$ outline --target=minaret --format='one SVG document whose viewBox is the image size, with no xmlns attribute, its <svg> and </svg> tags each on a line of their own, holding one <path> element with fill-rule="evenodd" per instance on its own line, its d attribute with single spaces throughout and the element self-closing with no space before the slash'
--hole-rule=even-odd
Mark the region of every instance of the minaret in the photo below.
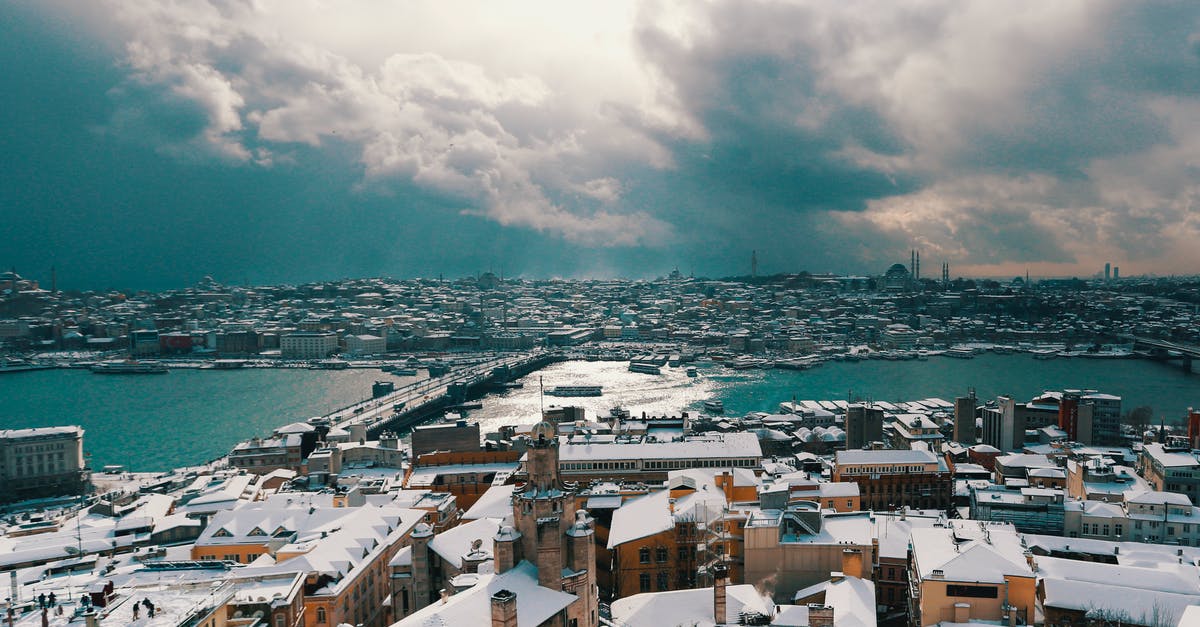
<svg viewBox="0 0 1200 627">
<path fill-rule="evenodd" d="M 920 255 L 919 251 L 915 251 L 915 262 L 914 279 L 919 282 L 920 278 Z"/>
<path fill-rule="evenodd" d="M 751 269 L 751 276 L 756 278 L 758 265 L 756 250 L 752 250 Z"/>
</svg>

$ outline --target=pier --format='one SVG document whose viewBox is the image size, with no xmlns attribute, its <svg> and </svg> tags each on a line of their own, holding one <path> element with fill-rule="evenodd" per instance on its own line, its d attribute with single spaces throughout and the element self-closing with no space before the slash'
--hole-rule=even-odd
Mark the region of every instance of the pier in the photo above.
<svg viewBox="0 0 1200 627">
<path fill-rule="evenodd" d="M 479 398 L 507 383 L 565 358 L 559 352 L 535 351 L 482 360 L 451 367 L 443 374 L 409 384 L 396 389 L 388 395 L 359 402 L 325 415 L 331 426 L 348 430 L 352 425 L 365 424 L 369 435 L 376 435 L 383 431 L 399 432 L 417 425 L 445 411 Z"/>
</svg>

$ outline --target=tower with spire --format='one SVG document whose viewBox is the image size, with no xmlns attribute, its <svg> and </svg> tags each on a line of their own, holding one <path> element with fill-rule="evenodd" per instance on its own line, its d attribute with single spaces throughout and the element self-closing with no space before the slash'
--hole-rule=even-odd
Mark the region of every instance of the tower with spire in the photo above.
<svg viewBox="0 0 1200 627">
<path fill-rule="evenodd" d="M 594 524 L 586 510 L 575 510 L 577 485 L 562 482 L 559 474 L 557 429 L 554 424 L 544 421 L 532 427 L 526 463 L 527 481 L 513 490 L 513 526 L 503 526 L 494 538 L 495 568 L 497 574 L 505 573 L 525 559 L 536 566 L 539 586 L 569 593 L 578 597 L 551 624 L 561 626 L 597 627 L 598 623 L 598 603 L 595 560 Z"/>
</svg>

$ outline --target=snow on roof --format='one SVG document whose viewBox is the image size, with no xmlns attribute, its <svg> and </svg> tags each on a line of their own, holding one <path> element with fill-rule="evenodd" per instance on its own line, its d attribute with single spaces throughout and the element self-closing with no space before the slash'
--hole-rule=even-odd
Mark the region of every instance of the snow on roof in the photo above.
<svg viewBox="0 0 1200 627">
<path fill-rule="evenodd" d="M 669 530 L 674 528 L 675 520 L 670 510 L 670 492 L 663 490 L 625 501 L 622 505 L 613 512 L 607 548 L 612 549 L 622 544 Z"/>
<path fill-rule="evenodd" d="M 492 485 L 461 517 L 466 520 L 472 520 L 486 518 L 505 518 L 513 514 L 511 499 L 516 485 L 509 485 Z"/>
<path fill-rule="evenodd" d="M 1006 575 L 1033 577 L 1034 573 L 1024 558 L 1024 549 L 1012 525 L 955 520 L 950 522 L 950 526 L 913 529 L 911 535 L 914 562 L 922 579 L 930 578 L 935 571 L 940 571 L 943 579 L 949 581 L 1002 583 Z"/>
<path fill-rule="evenodd" d="M 714 593 L 712 587 L 694 589 L 637 594 L 614 601 L 611 606 L 613 621 L 625 627 L 663 627 L 667 625 L 693 625 L 699 627 L 709 627 L 717 624 L 714 620 Z M 744 612 L 755 612 L 768 616 L 772 615 L 775 606 L 769 597 L 764 597 L 750 584 L 726 586 L 726 616 L 720 618 L 720 624 L 739 624 L 739 616 Z"/>
<path fill-rule="evenodd" d="M 1047 579 L 1062 579 L 1108 585 L 1121 588 L 1150 590 L 1187 595 L 1200 596 L 1200 568 L 1193 564 L 1183 564 L 1176 562 L 1167 562 L 1151 567 L 1102 563 L 1044 556 L 1036 558 L 1040 576 Z"/>
<path fill-rule="evenodd" d="M 874 537 L 878 539 L 878 558 L 906 559 L 908 554 L 911 533 L 914 528 L 925 528 L 932 527 L 939 521 L 937 516 L 924 516 L 905 512 L 903 516 L 897 513 L 877 513 L 872 514 L 872 521 L 874 525 Z"/>
<path fill-rule="evenodd" d="M 643 441 L 635 442 L 597 442 L 594 438 L 591 443 L 565 442 L 559 446 L 560 462 L 604 460 L 701 458 L 761 458 L 762 454 L 758 439 L 753 433 L 738 432 L 712 436 L 694 437 L 678 441 L 664 442 Z"/>
<path fill-rule="evenodd" d="M 1045 592 L 1044 607 L 1050 607 L 1086 611 L 1107 611 L 1128 616 L 1131 624 L 1157 624 L 1172 625 L 1188 606 L 1200 603 L 1200 595 L 1187 595 L 1148 589 L 1138 589 L 1093 582 L 1075 581 L 1063 579 L 1047 579 L 1042 582 Z M 1161 623 L 1148 620 L 1155 614 L 1166 621 Z"/>
<path fill-rule="evenodd" d="M 859 484 L 852 482 L 829 482 L 819 484 L 819 493 L 821 497 L 826 498 L 852 497 L 859 496 L 860 493 Z"/>
<path fill-rule="evenodd" d="M 493 538 L 499 530 L 501 520 L 496 518 L 482 518 L 467 522 L 436 534 L 429 544 L 429 548 L 435 552 L 444 560 L 457 568 L 462 568 L 462 558 L 472 551 L 472 545 L 476 540 L 480 541 L 480 549 L 490 554 L 493 548 Z"/>
<path fill-rule="evenodd" d="M 835 458 L 836 464 L 872 464 L 911 463 L 915 464 L 936 463 L 938 459 L 932 452 L 925 450 L 911 450 L 907 449 L 887 450 L 871 450 L 851 449 L 837 452 Z"/>
<path fill-rule="evenodd" d="M 18 429 L 12 429 L 0 430 L 0 439 L 14 439 L 49 436 L 82 435 L 83 431 L 81 427 L 77 426 L 59 426 L 55 427 L 41 427 Z"/>
<path fill-rule="evenodd" d="M 429 625 L 491 625 L 491 596 L 503 590 L 514 593 L 516 597 L 518 625 L 539 625 L 553 617 L 577 599 L 575 595 L 542 587 L 537 584 L 537 568 L 527 561 L 522 561 L 512 569 L 498 575 L 490 574 L 478 574 L 478 583 L 472 587 L 426 607 L 395 623 L 393 627 L 415 627 Z"/>
</svg>

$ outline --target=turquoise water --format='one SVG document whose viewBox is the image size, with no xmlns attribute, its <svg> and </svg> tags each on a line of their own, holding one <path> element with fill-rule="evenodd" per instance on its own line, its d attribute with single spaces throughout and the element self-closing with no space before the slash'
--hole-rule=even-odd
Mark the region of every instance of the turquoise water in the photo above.
<svg viewBox="0 0 1200 627">
<path fill-rule="evenodd" d="M 729 415 L 775 410 L 780 401 L 844 399 L 848 394 L 888 401 L 938 397 L 951 400 L 973 386 L 982 400 L 1007 393 L 1025 401 L 1044 389 L 1093 388 L 1124 397 L 1124 409 L 1147 404 L 1170 422 L 1177 422 L 1189 406 L 1200 406 L 1200 375 L 1185 375 L 1178 367 L 1139 360 L 1066 360 L 1036 361 L 1025 355 L 983 355 L 967 361 L 935 356 L 926 361 L 831 362 L 809 371 L 731 371 L 716 366 L 700 367 L 700 377 L 691 379 L 680 368 L 664 368 L 661 376 L 629 373 L 624 363 L 572 362 L 556 364 L 522 379 L 526 387 L 484 399 L 484 409 L 469 414 L 487 431 L 504 424 L 536 423 L 541 405 L 581 405 L 591 413 L 604 414 L 617 403 L 637 413 L 664 414 L 700 408 L 703 399 L 721 398 Z M 227 453 L 237 442 L 256 435 L 266 435 L 277 426 L 325 413 L 369 396 L 374 379 L 407 380 L 373 370 L 319 371 L 284 369 L 251 369 L 229 372 L 176 370 L 165 376 L 102 376 L 75 369 L 5 374 L 0 379 L 0 428 L 77 424 L 86 428 L 85 448 L 91 455 L 92 468 L 118 463 L 135 470 L 163 470 L 207 461 Z M 604 386 L 604 395 L 596 398 L 538 397 L 539 378 L 547 390 L 557 385 L 592 384 Z"/>
<path fill-rule="evenodd" d="M 84 445 L 94 469 L 109 464 L 124 464 L 129 470 L 150 471 L 202 463 L 226 454 L 237 442 L 258 435 L 268 435 L 274 427 L 315 416 L 369 397 L 374 380 L 411 381 L 416 377 L 396 377 L 371 368 L 336 371 L 313 371 L 301 369 L 250 369 L 227 371 L 178 369 L 164 375 L 95 375 L 86 370 L 50 370 L 0 375 L 0 428 L 79 424 L 85 429 Z"/>
</svg>

